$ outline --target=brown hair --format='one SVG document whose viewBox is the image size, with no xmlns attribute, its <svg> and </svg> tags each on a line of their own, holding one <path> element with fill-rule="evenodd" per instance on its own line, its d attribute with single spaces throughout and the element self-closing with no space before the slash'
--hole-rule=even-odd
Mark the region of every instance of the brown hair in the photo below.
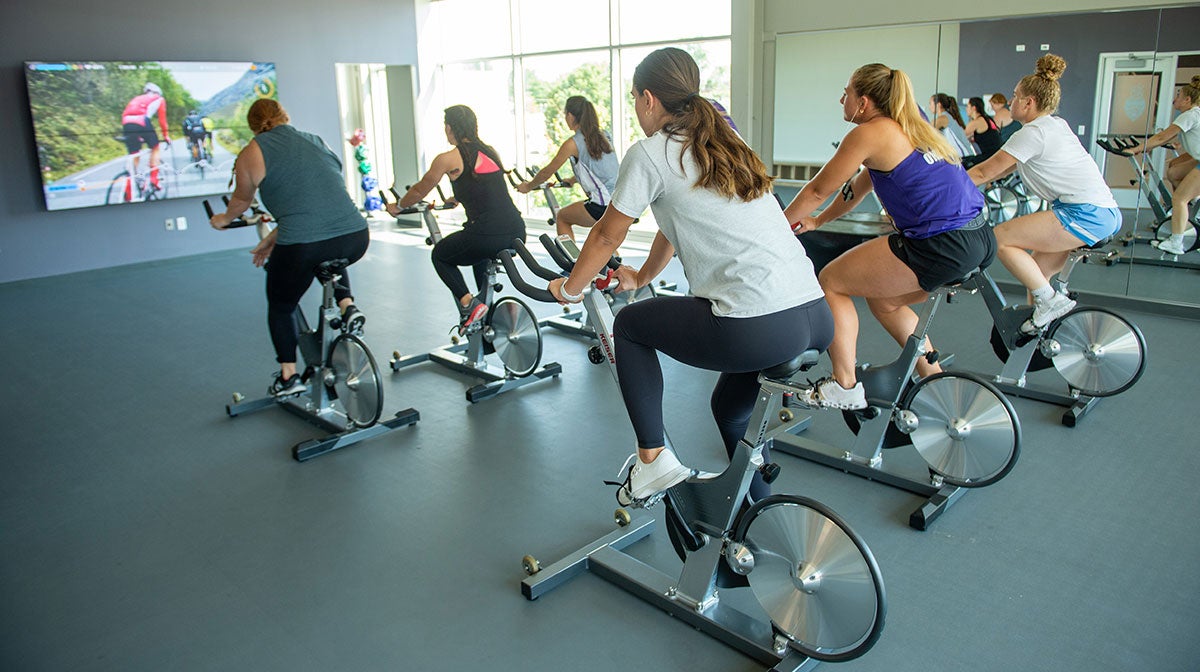
<svg viewBox="0 0 1200 672">
<path fill-rule="evenodd" d="M 633 88 L 640 93 L 650 90 L 672 117 L 662 130 L 674 137 L 682 138 L 685 152 L 689 147 L 701 172 L 695 186 L 712 190 L 728 198 L 736 196 L 747 203 L 769 192 L 772 180 L 760 158 L 730 127 L 708 100 L 699 95 L 699 69 L 692 57 L 681 49 L 670 47 L 653 51 L 634 69 Z"/>
<path fill-rule="evenodd" d="M 477 152 L 482 152 L 491 159 L 503 170 L 503 165 L 496 150 L 479 139 L 477 116 L 469 106 L 459 104 L 444 109 L 444 123 L 449 127 L 457 142 L 457 146 L 464 157 L 464 172 L 473 172 L 476 154 L 471 152 L 472 148 Z"/>
<path fill-rule="evenodd" d="M 959 108 L 956 100 L 945 93 L 938 93 L 933 96 L 935 103 L 941 105 L 946 114 L 952 118 L 961 128 L 965 128 L 965 124 L 961 116 Z"/>
<path fill-rule="evenodd" d="M 1200 105 L 1200 74 L 1192 77 L 1191 82 L 1180 87 L 1180 94 L 1189 99 L 1195 105 Z"/>
<path fill-rule="evenodd" d="M 954 148 L 944 136 L 922 117 L 916 102 L 911 81 L 905 72 L 879 63 L 872 63 L 858 68 L 851 77 L 850 83 L 855 93 L 869 98 L 881 113 L 897 122 L 908 139 L 919 152 L 954 163 L 960 160 Z"/>
<path fill-rule="evenodd" d="M 606 134 L 600 129 L 598 116 L 594 106 L 586 97 L 576 95 L 568 98 L 564 106 L 564 111 L 574 117 L 579 126 L 579 130 L 583 133 L 587 153 L 594 159 L 600 159 L 604 154 L 613 153 L 614 149 Z"/>
<path fill-rule="evenodd" d="M 1061 88 L 1058 82 L 1067 67 L 1067 63 L 1062 57 L 1048 53 L 1038 59 L 1035 73 L 1024 77 L 1019 81 L 1017 88 L 1025 95 L 1033 98 L 1038 110 L 1043 112 L 1052 113 L 1057 110 L 1061 97 Z"/>
<path fill-rule="evenodd" d="M 1008 99 L 1003 94 L 999 93 L 995 93 L 987 100 L 994 106 L 998 105 L 1002 106 L 1006 106 L 1008 103 Z"/>
<path fill-rule="evenodd" d="M 257 134 L 268 131 L 275 127 L 289 123 L 290 119 L 283 107 L 275 99 L 261 98 L 253 103 L 247 113 L 247 122 L 251 131 Z"/>
</svg>

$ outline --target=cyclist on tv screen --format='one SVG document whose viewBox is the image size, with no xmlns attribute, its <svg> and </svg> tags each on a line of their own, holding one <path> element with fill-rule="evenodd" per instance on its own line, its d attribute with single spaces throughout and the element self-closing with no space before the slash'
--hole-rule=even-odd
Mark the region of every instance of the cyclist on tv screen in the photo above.
<svg viewBox="0 0 1200 672">
<path fill-rule="evenodd" d="M 170 138 L 167 122 L 166 102 L 158 85 L 149 82 L 144 85 L 142 93 L 131 99 L 122 113 L 122 123 L 127 152 L 132 155 L 134 173 L 138 170 L 139 154 L 143 143 L 151 149 L 149 162 L 151 189 L 161 189 L 159 181 L 159 138 L 153 126 L 155 116 L 162 133 L 162 142 L 170 143 Z"/>
</svg>

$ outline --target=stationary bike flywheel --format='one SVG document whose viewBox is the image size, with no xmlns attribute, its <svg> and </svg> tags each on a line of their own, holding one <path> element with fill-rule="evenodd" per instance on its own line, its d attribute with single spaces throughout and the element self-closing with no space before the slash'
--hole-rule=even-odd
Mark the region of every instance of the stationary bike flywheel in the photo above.
<svg viewBox="0 0 1200 672">
<path fill-rule="evenodd" d="M 878 565 L 866 544 L 840 517 L 816 500 L 790 495 L 773 495 L 759 501 L 741 517 L 734 536 L 750 552 L 753 568 L 746 574 L 752 591 L 778 631 L 789 639 L 794 647 L 812 658 L 832 662 L 849 660 L 862 655 L 876 642 L 883 628 L 886 610 L 885 592 Z"/>
<path fill-rule="evenodd" d="M 1058 351 L 1051 360 L 1055 368 L 1071 387 L 1088 396 L 1099 397 L 1115 395 L 1128 389 L 1139 380 L 1146 366 L 1146 344 L 1143 336 L 1137 327 L 1120 316 L 1108 310 L 1088 307 L 1075 309 L 1054 324 L 1046 337 L 1057 343 Z"/>
<path fill-rule="evenodd" d="M 333 388 L 350 422 L 358 428 L 370 427 L 378 421 L 383 407 L 383 393 L 382 382 L 376 362 L 364 342 L 357 335 L 343 334 L 334 341 L 329 356 L 328 365 L 334 372 Z"/>
<path fill-rule="evenodd" d="M 494 302 L 486 317 L 489 332 L 487 340 L 490 348 L 498 355 L 506 370 L 515 377 L 525 377 L 537 370 L 542 354 L 542 338 L 536 317 L 530 308 L 520 300 L 512 297 L 503 297 Z"/>
</svg>

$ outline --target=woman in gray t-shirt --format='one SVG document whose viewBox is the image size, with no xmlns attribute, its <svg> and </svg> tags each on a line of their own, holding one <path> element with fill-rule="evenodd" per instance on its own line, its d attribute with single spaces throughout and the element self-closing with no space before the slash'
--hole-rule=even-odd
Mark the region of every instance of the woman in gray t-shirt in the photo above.
<svg viewBox="0 0 1200 672">
<path fill-rule="evenodd" d="M 825 350 L 833 336 L 833 319 L 810 262 L 770 191 L 771 180 L 762 162 L 699 93 L 699 69 L 689 54 L 677 48 L 663 48 L 648 55 L 634 71 L 632 95 L 639 124 L 648 137 L 633 146 L 623 161 L 612 201 L 588 238 L 570 278 L 550 282 L 549 289 L 563 303 L 580 301 L 584 290 L 622 242 L 632 222 L 649 206 L 661 228 L 641 269 L 622 267 L 616 272 L 621 290 L 631 290 L 651 282 L 677 252 L 693 296 L 658 297 L 629 304 L 617 314 L 614 335 L 619 384 L 638 442 L 625 488 L 632 499 L 646 499 L 687 478 L 692 473 L 665 445 L 662 411 L 663 383 L 658 352 L 686 364 L 721 373 L 712 394 L 711 408 L 729 455 L 744 434 L 758 394 L 758 371 L 792 359 L 808 348 Z M 756 500 L 769 494 L 767 486 L 757 475 L 749 493 Z"/>
<path fill-rule="evenodd" d="M 574 239 L 573 227 L 591 228 L 604 213 L 616 185 L 619 165 L 609 134 L 601 129 L 596 111 L 592 103 L 583 96 L 570 96 L 564 107 L 564 121 L 574 135 L 562 144 L 553 159 L 532 178 L 516 187 L 520 193 L 528 193 L 546 182 L 570 159 L 575 175 L 563 182 L 578 184 L 588 196 L 586 200 L 575 202 L 560 209 L 555 222 L 557 233 Z"/>
</svg>

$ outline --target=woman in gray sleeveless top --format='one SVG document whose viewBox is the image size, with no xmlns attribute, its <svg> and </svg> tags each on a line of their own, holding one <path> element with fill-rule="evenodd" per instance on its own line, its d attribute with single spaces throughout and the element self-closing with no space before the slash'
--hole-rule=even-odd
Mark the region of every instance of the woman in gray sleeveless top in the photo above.
<svg viewBox="0 0 1200 672">
<path fill-rule="evenodd" d="M 294 315 L 300 300 L 315 279 L 314 270 L 321 262 L 342 258 L 352 263 L 362 258 L 369 244 L 368 224 L 345 190 L 340 161 L 319 136 L 292 128 L 287 112 L 273 99 L 259 99 L 248 110 L 247 121 L 255 136 L 239 154 L 235 163 L 236 185 L 226 212 L 214 215 L 209 224 L 221 230 L 248 209 L 257 190 L 264 206 L 270 211 L 278 226 L 252 250 L 254 265 L 266 267 L 266 289 L 268 305 L 268 325 L 280 370 L 268 391 L 279 397 L 305 392 L 307 388 L 296 368 L 298 328 Z M 348 270 L 343 272 L 334 294 L 342 313 L 343 331 L 361 331 L 365 318 L 354 305 Z"/>
<path fill-rule="evenodd" d="M 617 179 L 619 164 L 609 135 L 600 129 L 596 111 L 592 103 L 582 96 L 570 96 L 564 107 L 564 117 L 568 128 L 574 131 L 574 136 L 563 143 L 553 159 L 531 179 L 517 187 L 519 192 L 528 193 L 550 179 L 560 167 L 570 159 L 575 175 L 564 182 L 579 184 L 589 199 L 567 205 L 559 211 L 556 221 L 557 233 L 574 239 L 573 226 L 589 228 L 602 216 L 610 201 Z"/>
</svg>

